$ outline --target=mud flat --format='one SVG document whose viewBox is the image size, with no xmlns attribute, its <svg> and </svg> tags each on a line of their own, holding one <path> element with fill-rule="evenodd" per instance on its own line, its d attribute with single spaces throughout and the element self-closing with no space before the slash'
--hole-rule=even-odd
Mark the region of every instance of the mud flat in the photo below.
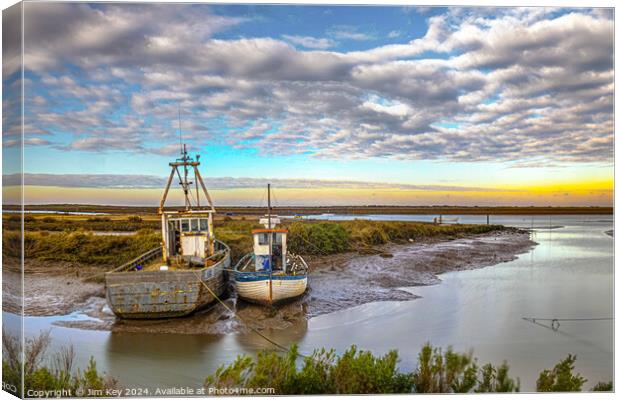
<svg viewBox="0 0 620 400">
<path fill-rule="evenodd" d="M 348 253 L 336 255 L 308 258 L 311 269 L 308 291 L 304 297 L 276 309 L 261 307 L 239 302 L 232 297 L 225 299 L 226 306 L 235 311 L 241 319 L 257 329 L 284 329 L 311 317 L 377 301 L 408 301 L 418 297 L 402 288 L 406 287 L 437 284 L 441 281 L 440 274 L 444 272 L 479 268 L 513 260 L 519 254 L 526 252 L 535 245 L 528 231 L 508 228 L 504 230 L 452 240 L 428 241 L 395 245 L 388 245 L 373 249 L 375 254 Z M 102 284 L 83 282 L 73 274 L 61 274 L 56 267 L 56 274 L 49 275 L 29 272 L 27 267 L 26 280 L 26 315 L 63 315 L 78 310 L 92 318 L 87 320 L 56 321 L 57 325 L 85 329 L 108 330 L 115 332 L 144 332 L 182 334 L 223 334 L 250 329 L 221 304 L 216 304 L 205 310 L 186 318 L 138 321 L 128 320 L 117 320 L 106 305 Z"/>
<path fill-rule="evenodd" d="M 25 266 L 23 299 L 24 303 L 24 314 L 28 316 L 46 316 L 65 315 L 83 309 L 97 298 L 103 298 L 105 294 L 103 284 L 85 281 L 81 277 L 87 276 L 99 273 L 100 269 L 93 267 L 87 267 L 69 263 L 55 262 L 26 261 Z M 3 257 L 3 311 L 14 313 L 21 313 L 22 302 L 20 265 L 19 260 L 8 257 Z"/>
</svg>

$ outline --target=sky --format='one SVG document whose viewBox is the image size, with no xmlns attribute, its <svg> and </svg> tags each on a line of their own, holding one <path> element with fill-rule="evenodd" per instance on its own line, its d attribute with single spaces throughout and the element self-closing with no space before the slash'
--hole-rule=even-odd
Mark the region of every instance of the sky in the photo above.
<svg viewBox="0 0 620 400">
<path fill-rule="evenodd" d="M 24 179 L 26 203 L 158 204 L 171 161 L 179 156 L 179 110 L 181 138 L 192 154 L 201 154 L 201 171 L 217 205 L 260 205 L 266 183 L 272 182 L 281 205 L 328 204 L 610 206 L 613 201 L 613 11 L 608 9 L 424 7 L 77 3 L 24 3 Z M 19 184 L 20 134 L 17 91 L 20 86 L 19 47 L 3 46 L 3 120 L 5 203 Z M 4 34 L 20 30 L 5 17 Z"/>
</svg>

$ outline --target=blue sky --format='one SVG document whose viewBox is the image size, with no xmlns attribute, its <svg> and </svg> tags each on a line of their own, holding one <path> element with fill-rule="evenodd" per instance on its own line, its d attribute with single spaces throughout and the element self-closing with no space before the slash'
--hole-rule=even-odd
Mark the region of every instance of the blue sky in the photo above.
<svg viewBox="0 0 620 400">
<path fill-rule="evenodd" d="M 333 6 L 189 5 L 28 3 L 25 8 L 25 172 L 31 174 L 102 174 L 166 176 L 167 162 L 178 155 L 178 108 L 181 107 L 183 136 L 191 151 L 201 153 L 206 177 L 312 180 L 374 182 L 402 185 L 436 185 L 495 188 L 536 187 L 593 182 L 593 188 L 612 181 L 613 149 L 613 12 L 602 9 Z M 7 63 L 2 69 L 5 84 L 15 80 L 17 70 Z M 17 143 L 14 137 L 5 134 L 5 145 Z M 13 121 L 5 104 L 5 126 Z M 16 172 L 5 162 L 5 174 Z"/>
</svg>

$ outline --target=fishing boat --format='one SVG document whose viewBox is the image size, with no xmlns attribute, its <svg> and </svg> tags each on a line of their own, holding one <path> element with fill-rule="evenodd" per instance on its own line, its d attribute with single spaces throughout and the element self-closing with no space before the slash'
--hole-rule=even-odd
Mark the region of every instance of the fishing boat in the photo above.
<svg viewBox="0 0 620 400">
<path fill-rule="evenodd" d="M 271 188 L 268 184 L 268 214 L 259 221 L 264 225 L 265 229 L 256 229 L 252 231 L 253 241 L 253 252 L 247 254 L 234 266 L 234 287 L 238 297 L 247 301 L 260 304 L 271 305 L 293 299 L 304 294 L 307 287 L 308 271 L 308 266 L 302 257 L 288 252 L 287 245 L 288 230 L 276 227 L 280 222 L 279 218 L 271 214 Z"/>
<path fill-rule="evenodd" d="M 189 156 L 185 145 L 181 145 L 181 157 L 170 163 L 171 171 L 158 210 L 161 219 L 162 241 L 161 246 L 153 249 L 105 274 L 105 290 L 108 304 L 117 317 L 131 319 L 145 319 L 178 317 L 187 315 L 204 307 L 212 302 L 225 291 L 227 282 L 226 270 L 230 268 L 230 250 L 228 246 L 215 238 L 213 226 L 213 216 L 216 210 L 198 169 L 200 156 L 193 158 Z M 180 186 L 184 193 L 185 205 L 181 210 L 165 210 L 165 202 L 175 175 L 178 177 Z M 201 190 L 207 205 L 201 206 Z M 190 181 L 188 176 L 193 171 L 194 181 Z M 195 192 L 191 187 L 195 184 Z"/>
</svg>

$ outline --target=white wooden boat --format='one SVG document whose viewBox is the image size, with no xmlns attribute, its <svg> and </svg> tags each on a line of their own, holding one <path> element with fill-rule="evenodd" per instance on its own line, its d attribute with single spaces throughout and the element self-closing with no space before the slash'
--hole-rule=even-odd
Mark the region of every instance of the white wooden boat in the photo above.
<svg viewBox="0 0 620 400">
<path fill-rule="evenodd" d="M 288 230 L 275 227 L 280 221 L 277 217 L 271 215 L 270 198 L 270 186 L 268 186 L 268 216 L 260 221 L 266 229 L 257 229 L 252 231 L 253 239 L 253 252 L 246 255 L 237 263 L 234 269 L 234 286 L 238 297 L 249 302 L 271 305 L 298 297 L 306 292 L 308 277 L 308 266 L 301 256 L 289 253 L 287 247 L 287 240 Z"/>
</svg>

